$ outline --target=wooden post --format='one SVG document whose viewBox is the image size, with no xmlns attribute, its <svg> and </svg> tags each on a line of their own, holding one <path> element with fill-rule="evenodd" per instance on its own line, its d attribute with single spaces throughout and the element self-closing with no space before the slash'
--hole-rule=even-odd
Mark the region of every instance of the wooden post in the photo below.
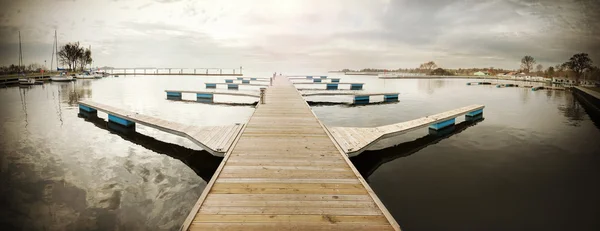
<svg viewBox="0 0 600 231">
<path fill-rule="evenodd" d="M 183 69 L 181 69 L 180 72 L 180 74 L 183 74 Z"/>
<path fill-rule="evenodd" d="M 206 73 L 208 76 L 208 69 L 206 69 Z"/>
<path fill-rule="evenodd" d="M 146 69 L 144 69 L 144 74 L 146 74 Z"/>
<path fill-rule="evenodd" d="M 194 69 L 194 74 L 196 74 L 196 69 Z"/>
<path fill-rule="evenodd" d="M 266 103 L 265 100 L 265 92 L 266 88 L 262 88 L 261 86 L 260 91 L 260 100 L 261 104 L 265 104 Z"/>
<path fill-rule="evenodd" d="M 273 77 L 271 77 L 270 80 L 270 86 L 272 86 L 273 82 Z"/>
<path fill-rule="evenodd" d="M 218 74 L 222 74 L 222 69 L 220 69 L 220 73 Z"/>
<path fill-rule="evenodd" d="M 233 69 L 233 73 L 235 76 L 235 69 Z"/>
<path fill-rule="evenodd" d="M 169 74 L 171 74 L 171 69 L 169 67 Z"/>
<path fill-rule="evenodd" d="M 133 69 L 134 75 L 135 77 L 136 73 L 136 69 Z"/>
</svg>

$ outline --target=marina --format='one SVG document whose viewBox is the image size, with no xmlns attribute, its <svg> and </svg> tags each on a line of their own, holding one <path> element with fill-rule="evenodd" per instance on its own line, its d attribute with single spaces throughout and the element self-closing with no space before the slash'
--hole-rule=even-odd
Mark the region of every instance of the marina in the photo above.
<svg viewBox="0 0 600 231">
<path fill-rule="evenodd" d="M 259 105 L 232 149 L 226 156 L 186 220 L 182 230 L 191 230 L 212 228 L 227 229 L 240 229 L 245 227 L 259 230 L 306 229 L 318 230 L 327 229 L 355 229 L 400 230 L 398 225 L 364 180 L 360 176 L 345 155 L 332 141 L 324 126 L 316 118 L 306 103 L 290 82 L 282 78 L 276 78 L 273 86 L 268 89 L 266 95 L 267 103 Z M 266 165 L 252 161 L 267 160 L 273 164 Z M 264 146 L 260 142 L 273 142 L 274 145 Z M 303 140 L 299 144 L 290 140 Z M 330 172 L 322 172 L 326 167 Z M 282 150 L 296 150 L 284 152 Z"/>
</svg>

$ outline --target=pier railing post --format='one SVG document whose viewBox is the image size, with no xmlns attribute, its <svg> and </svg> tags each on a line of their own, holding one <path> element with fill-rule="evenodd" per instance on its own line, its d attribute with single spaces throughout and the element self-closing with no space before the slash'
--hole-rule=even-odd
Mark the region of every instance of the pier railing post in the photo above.
<svg viewBox="0 0 600 231">
<path fill-rule="evenodd" d="M 260 102 L 261 104 L 265 104 L 266 103 L 265 100 L 265 92 L 266 88 L 260 88 Z"/>
</svg>

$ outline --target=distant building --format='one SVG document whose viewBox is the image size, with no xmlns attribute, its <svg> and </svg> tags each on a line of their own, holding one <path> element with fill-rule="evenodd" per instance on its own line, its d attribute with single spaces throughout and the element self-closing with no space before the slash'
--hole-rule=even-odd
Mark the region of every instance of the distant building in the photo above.
<svg viewBox="0 0 600 231">
<path fill-rule="evenodd" d="M 476 72 L 472 75 L 479 76 L 484 76 L 488 75 L 488 73 L 480 71 Z"/>
</svg>

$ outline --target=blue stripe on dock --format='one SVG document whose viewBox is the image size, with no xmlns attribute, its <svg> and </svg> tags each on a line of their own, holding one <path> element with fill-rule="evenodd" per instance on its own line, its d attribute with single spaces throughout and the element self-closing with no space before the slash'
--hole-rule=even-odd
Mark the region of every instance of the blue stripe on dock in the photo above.
<svg viewBox="0 0 600 231">
<path fill-rule="evenodd" d="M 442 122 L 430 125 L 430 127 L 429 128 L 437 130 L 450 126 L 455 124 L 455 118 L 453 118 Z"/>
<path fill-rule="evenodd" d="M 245 84 L 249 84 L 250 82 L 250 80 L 242 80 L 242 83 Z"/>
<path fill-rule="evenodd" d="M 122 125 L 128 127 L 134 126 L 135 124 L 134 122 L 130 121 L 127 120 L 110 114 L 108 114 L 108 117 L 109 121 Z"/>
<path fill-rule="evenodd" d="M 370 96 L 362 96 L 358 95 L 354 97 L 354 104 L 368 104 L 370 100 Z"/>
<path fill-rule="evenodd" d="M 233 79 L 227 79 L 226 78 L 225 83 L 233 83 Z"/>
<path fill-rule="evenodd" d="M 327 84 L 326 89 L 329 90 L 338 90 L 338 84 Z"/>
<path fill-rule="evenodd" d="M 466 114 L 466 116 L 475 116 L 479 115 L 483 113 L 483 109 L 478 109 L 480 110 L 473 111 Z"/>
<path fill-rule="evenodd" d="M 398 94 L 393 94 L 389 95 L 384 95 L 384 102 L 393 102 L 398 101 Z"/>
<path fill-rule="evenodd" d="M 363 84 L 351 84 L 351 89 L 349 90 L 362 90 L 363 88 Z"/>
<path fill-rule="evenodd" d="M 205 86 L 206 84 L 206 88 L 216 88 L 216 84 L 212 83 L 206 83 Z"/>
<path fill-rule="evenodd" d="M 250 78 L 250 80 L 257 80 L 257 78 Z"/>
<path fill-rule="evenodd" d="M 197 95 L 197 98 L 212 99 L 214 95 L 212 94 L 200 93 L 195 94 Z"/>
<path fill-rule="evenodd" d="M 239 85 L 237 84 L 228 84 L 227 87 L 228 85 L 228 89 L 239 89 Z"/>
<path fill-rule="evenodd" d="M 85 106 L 86 105 L 82 105 L 80 104 L 79 106 L 80 110 L 87 112 L 97 112 L 97 110 L 93 108 Z"/>
<path fill-rule="evenodd" d="M 314 77 L 312 76 L 306 76 L 307 79 L 312 79 Z"/>
<path fill-rule="evenodd" d="M 321 79 L 326 79 L 328 77 L 326 76 L 320 76 Z"/>
<path fill-rule="evenodd" d="M 243 80 L 243 77 L 237 77 L 237 80 Z"/>
<path fill-rule="evenodd" d="M 167 92 L 166 95 L 167 93 L 167 97 L 181 97 L 182 95 L 182 93 L 180 92 Z"/>
<path fill-rule="evenodd" d="M 334 83 L 339 83 L 340 81 L 340 79 L 339 78 L 338 78 L 331 79 L 331 82 Z"/>
<path fill-rule="evenodd" d="M 322 82 L 321 79 L 313 79 L 313 82 L 317 83 L 318 81 L 318 83 Z"/>
</svg>

